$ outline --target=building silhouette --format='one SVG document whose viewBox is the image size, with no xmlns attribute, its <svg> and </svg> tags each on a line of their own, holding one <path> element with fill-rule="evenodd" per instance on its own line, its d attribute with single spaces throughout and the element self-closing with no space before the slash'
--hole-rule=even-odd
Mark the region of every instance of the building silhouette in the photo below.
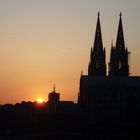
<svg viewBox="0 0 140 140">
<path fill-rule="evenodd" d="M 58 105 L 60 102 L 60 93 L 57 93 L 55 90 L 55 86 L 54 84 L 53 90 L 50 94 L 49 92 L 48 98 L 48 101 L 49 111 L 54 112 L 56 112 L 58 107 Z"/>
<path fill-rule="evenodd" d="M 127 48 L 125 48 L 124 34 L 123 32 L 122 17 L 121 19 L 122 14 L 120 12 L 120 19 L 118 28 L 118 32 L 116 42 L 116 46 L 114 47 L 112 42 L 111 49 L 110 61 L 109 66 L 109 76 L 129 76 L 129 67 L 128 60 L 129 54 Z"/>
<path fill-rule="evenodd" d="M 96 30 L 95 33 L 95 38 L 93 47 L 91 48 L 90 61 L 88 69 L 88 75 L 81 75 L 78 99 L 78 104 L 79 106 L 88 110 L 94 113 L 94 117 L 101 118 L 105 118 L 105 116 L 112 117 L 116 118 L 117 121 L 119 117 L 121 121 L 126 119 L 127 114 L 132 114 L 128 111 L 132 110 L 129 108 L 136 108 L 137 105 L 138 109 L 140 106 L 139 102 L 140 98 L 140 77 L 138 76 L 129 76 L 129 62 L 128 64 L 129 57 L 129 53 L 125 45 L 125 41 L 124 37 L 122 21 L 122 15 L 120 12 L 120 16 L 117 37 L 116 42 L 116 46 L 111 45 L 111 51 L 108 74 L 107 76 L 106 73 L 105 49 L 103 47 L 102 35 L 101 31 L 100 20 L 100 14 L 98 13 Z M 134 104 L 135 102 L 135 105 L 131 103 L 132 99 Z"/>
<path fill-rule="evenodd" d="M 91 76 L 106 76 L 106 65 L 105 58 L 106 60 L 105 52 L 105 48 L 103 48 L 102 35 L 101 31 L 100 20 L 99 16 L 100 16 L 99 12 L 98 11 L 98 16 L 96 30 L 95 35 L 94 46 L 95 47 L 91 48 L 90 60 L 88 70 L 88 75 Z"/>
</svg>

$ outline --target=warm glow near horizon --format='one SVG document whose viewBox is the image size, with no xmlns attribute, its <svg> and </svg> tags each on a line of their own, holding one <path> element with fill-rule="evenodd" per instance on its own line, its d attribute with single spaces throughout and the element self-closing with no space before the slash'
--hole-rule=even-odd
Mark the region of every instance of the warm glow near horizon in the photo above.
<svg viewBox="0 0 140 140">
<path fill-rule="evenodd" d="M 42 97 L 46 102 L 49 94 L 52 90 L 54 83 L 56 84 L 57 90 L 60 94 L 61 100 L 71 100 L 76 102 L 79 89 L 79 84 L 81 69 L 85 75 L 87 74 L 89 58 L 90 58 L 90 49 L 93 44 L 98 10 L 101 14 L 101 24 L 103 43 L 107 54 L 106 65 L 109 61 L 111 42 L 113 40 L 115 46 L 120 11 L 122 12 L 123 16 L 122 16 L 126 46 L 131 53 L 130 62 L 130 69 L 131 75 L 140 75 L 140 63 L 139 59 L 140 53 L 140 27 L 139 29 L 140 22 L 139 13 L 140 5 L 140 1 L 136 0 L 119 0 L 115 1 L 111 0 L 93 0 L 1 0 L 0 3 L 0 104 L 21 102 L 22 101 L 35 101 L 38 97 Z"/>
<path fill-rule="evenodd" d="M 37 101 L 37 103 L 41 104 L 45 101 L 41 98 L 38 98 Z"/>
</svg>

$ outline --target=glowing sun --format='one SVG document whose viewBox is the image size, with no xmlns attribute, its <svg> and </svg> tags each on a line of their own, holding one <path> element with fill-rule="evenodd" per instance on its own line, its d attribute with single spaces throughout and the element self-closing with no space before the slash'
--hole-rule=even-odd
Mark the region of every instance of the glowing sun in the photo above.
<svg viewBox="0 0 140 140">
<path fill-rule="evenodd" d="M 41 98 L 38 98 L 37 101 L 40 105 L 41 104 L 45 101 Z"/>
</svg>

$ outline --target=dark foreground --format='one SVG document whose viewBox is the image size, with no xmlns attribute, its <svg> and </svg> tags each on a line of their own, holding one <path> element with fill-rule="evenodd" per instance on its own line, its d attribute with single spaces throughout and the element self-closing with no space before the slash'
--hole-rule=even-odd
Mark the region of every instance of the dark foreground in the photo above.
<svg viewBox="0 0 140 140">
<path fill-rule="evenodd" d="M 0 140 L 72 140 L 76 139 L 76 140 L 80 139 L 91 140 L 113 140 L 124 139 L 129 140 L 127 139 L 134 140 L 140 138 L 140 132 L 139 134 L 140 126 L 140 114 L 138 108 L 129 108 L 129 110 L 124 113 L 115 112 L 111 112 L 108 110 L 104 110 L 104 112 L 90 111 L 84 110 L 78 107 L 77 105 L 70 102 L 64 102 L 59 104 L 55 110 L 50 110 L 49 105 L 46 103 L 39 105 L 37 103 L 25 102 L 20 103 L 22 104 L 10 105 L 6 105 L 0 106 Z"/>
</svg>

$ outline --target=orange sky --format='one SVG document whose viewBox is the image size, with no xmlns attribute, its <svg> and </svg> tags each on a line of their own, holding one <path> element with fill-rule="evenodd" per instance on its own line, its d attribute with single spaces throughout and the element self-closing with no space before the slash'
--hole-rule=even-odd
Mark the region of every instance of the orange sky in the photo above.
<svg viewBox="0 0 140 140">
<path fill-rule="evenodd" d="M 47 101 L 48 92 L 51 92 L 54 84 L 56 85 L 56 91 L 61 93 L 61 100 L 70 100 L 77 101 L 77 97 L 79 86 L 80 73 L 82 69 L 85 75 L 87 72 L 90 53 L 90 49 L 93 43 L 96 24 L 97 16 L 97 12 L 100 11 L 101 15 L 101 24 L 103 40 L 103 44 L 107 51 L 107 64 L 109 60 L 111 39 L 115 44 L 119 18 L 119 12 L 122 10 L 125 39 L 128 49 L 132 52 L 131 57 L 131 67 L 130 67 L 132 75 L 140 75 L 140 64 L 139 57 L 140 53 L 139 49 L 140 39 L 139 40 L 140 32 L 140 15 L 139 17 L 140 2 L 136 0 L 120 0 L 116 1 L 108 0 L 104 4 L 104 0 L 41 0 L 2 0 L 0 3 L 0 66 L 1 64 L 0 73 L 0 104 L 21 102 L 22 100 L 29 101 L 34 101 L 40 97 Z"/>
</svg>

